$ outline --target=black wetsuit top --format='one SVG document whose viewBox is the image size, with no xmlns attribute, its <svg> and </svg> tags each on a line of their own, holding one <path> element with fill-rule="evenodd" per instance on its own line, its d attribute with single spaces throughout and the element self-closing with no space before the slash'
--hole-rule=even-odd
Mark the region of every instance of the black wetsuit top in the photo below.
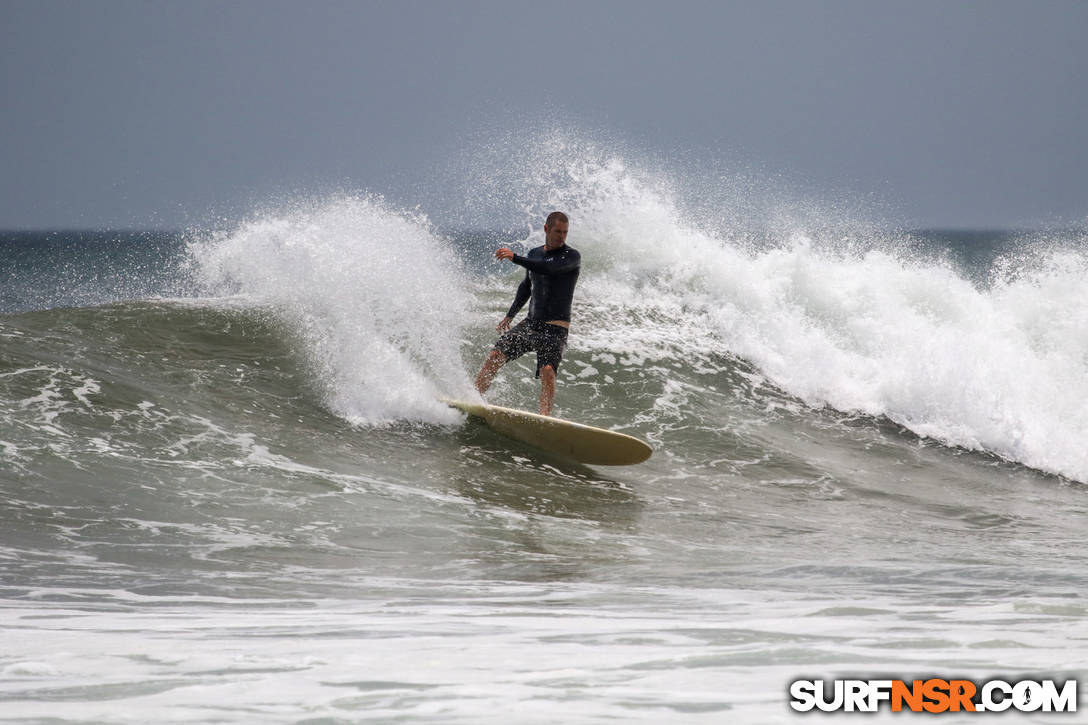
<svg viewBox="0 0 1088 725">
<path fill-rule="evenodd" d="M 534 248 L 524 257 L 516 254 L 511 261 L 527 269 L 525 278 L 519 286 L 507 316 L 513 318 L 531 296 L 528 319 L 547 322 L 555 320 L 570 321 L 570 312 L 574 290 L 580 271 L 580 253 L 565 244 L 557 249 L 548 252 L 544 246 Z"/>
</svg>

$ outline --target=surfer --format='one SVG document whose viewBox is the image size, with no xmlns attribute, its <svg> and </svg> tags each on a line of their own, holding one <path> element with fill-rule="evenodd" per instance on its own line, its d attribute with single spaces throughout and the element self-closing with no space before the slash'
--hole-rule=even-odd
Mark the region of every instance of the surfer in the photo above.
<svg viewBox="0 0 1088 725">
<path fill-rule="evenodd" d="M 505 246 L 494 252 L 497 259 L 509 261 L 526 269 L 525 276 L 506 315 L 496 328 L 502 334 L 489 354 L 475 379 L 475 387 L 481 395 L 487 390 L 501 366 L 531 350 L 537 353 L 536 375 L 541 381 L 539 411 L 541 415 L 550 415 L 554 399 L 556 373 L 566 347 L 574 289 L 580 272 L 580 253 L 565 243 L 569 225 L 568 216 L 557 210 L 548 215 L 544 228 L 545 245 L 532 249 L 524 258 Z M 527 301 L 531 301 L 527 318 L 512 328 L 510 323 Z"/>
</svg>

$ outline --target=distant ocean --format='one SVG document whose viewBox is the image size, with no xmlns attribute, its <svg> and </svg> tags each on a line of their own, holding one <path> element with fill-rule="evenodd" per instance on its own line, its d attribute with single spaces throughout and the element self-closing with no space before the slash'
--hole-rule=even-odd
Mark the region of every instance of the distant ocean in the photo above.
<svg viewBox="0 0 1088 725">
<path fill-rule="evenodd" d="M 377 197 L 347 195 L 253 217 L 217 232 L 11 232 L 0 237 L 0 722 L 25 723 L 613 723 L 778 723 L 804 718 L 788 708 L 788 682 L 801 677 L 1077 678 L 1088 684 L 1088 253 L 1084 232 L 924 231 L 755 226 L 733 232 L 688 222 L 667 196 L 622 175 L 614 188 L 599 183 L 592 198 L 553 195 L 571 216 L 570 242 L 584 256 L 569 349 L 559 374 L 557 415 L 645 437 L 657 450 L 648 463 L 626 468 L 581 467 L 510 441 L 436 402 L 439 395 L 465 397 L 519 279 L 519 269 L 489 260 L 498 243 L 524 250 L 542 242 L 535 209 L 521 231 L 448 230 Z M 530 355 L 501 372 L 491 402 L 532 409 L 537 391 Z"/>
</svg>

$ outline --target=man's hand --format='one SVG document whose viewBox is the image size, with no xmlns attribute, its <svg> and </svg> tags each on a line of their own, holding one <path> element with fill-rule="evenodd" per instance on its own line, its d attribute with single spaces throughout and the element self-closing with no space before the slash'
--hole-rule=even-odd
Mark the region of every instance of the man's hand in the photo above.
<svg viewBox="0 0 1088 725">
<path fill-rule="evenodd" d="M 511 249 L 504 247 L 498 249 L 495 253 L 496 259 L 503 260 L 512 260 L 514 256 L 514 252 Z"/>
<path fill-rule="evenodd" d="M 513 318 L 509 317 L 504 317 L 502 321 L 497 325 L 496 330 L 500 332 L 504 332 L 509 329 L 511 322 Z"/>
</svg>

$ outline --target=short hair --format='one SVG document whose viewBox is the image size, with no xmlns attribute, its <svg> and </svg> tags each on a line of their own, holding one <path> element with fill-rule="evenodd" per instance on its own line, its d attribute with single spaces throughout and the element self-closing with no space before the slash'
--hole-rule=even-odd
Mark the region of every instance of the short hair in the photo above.
<svg viewBox="0 0 1088 725">
<path fill-rule="evenodd" d="M 569 223 L 567 215 L 560 211 L 553 211 L 547 216 L 545 226 L 550 228 L 557 222 Z"/>
</svg>

